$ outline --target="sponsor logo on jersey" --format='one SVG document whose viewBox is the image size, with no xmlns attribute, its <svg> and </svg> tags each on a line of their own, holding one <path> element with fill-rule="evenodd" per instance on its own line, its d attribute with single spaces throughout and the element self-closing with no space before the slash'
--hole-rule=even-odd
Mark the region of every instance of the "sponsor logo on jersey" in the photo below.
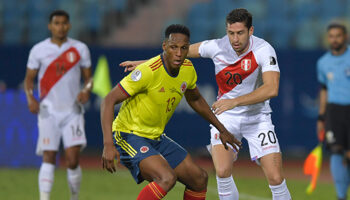
<svg viewBox="0 0 350 200">
<path fill-rule="evenodd" d="M 145 153 L 149 151 L 149 147 L 145 146 L 142 146 L 140 149 L 141 154 L 142 153 Z"/>
<path fill-rule="evenodd" d="M 214 136 L 214 137 L 217 141 L 219 138 L 219 134 L 217 132 Z"/>
<path fill-rule="evenodd" d="M 163 86 L 159 91 L 160 92 L 165 92 L 165 90 Z"/>
<path fill-rule="evenodd" d="M 245 71 L 247 71 L 251 69 L 251 59 L 243 59 L 241 62 L 241 69 Z"/>
<path fill-rule="evenodd" d="M 180 89 L 183 94 L 187 88 L 187 83 L 185 82 L 184 81 L 181 85 Z"/>
<path fill-rule="evenodd" d="M 141 79 L 142 75 L 141 71 L 137 69 L 138 70 L 134 70 L 131 75 L 131 79 L 136 82 L 137 81 L 139 81 Z"/>
<path fill-rule="evenodd" d="M 328 72 L 327 74 L 327 78 L 330 82 L 331 81 L 334 79 L 334 74 L 332 72 Z"/>
<path fill-rule="evenodd" d="M 69 51 L 66 55 L 67 60 L 71 63 L 75 62 L 75 61 L 77 58 L 77 56 L 74 51 Z"/>
<path fill-rule="evenodd" d="M 277 63 L 275 57 L 271 56 L 270 57 L 270 65 L 276 65 Z"/>
</svg>

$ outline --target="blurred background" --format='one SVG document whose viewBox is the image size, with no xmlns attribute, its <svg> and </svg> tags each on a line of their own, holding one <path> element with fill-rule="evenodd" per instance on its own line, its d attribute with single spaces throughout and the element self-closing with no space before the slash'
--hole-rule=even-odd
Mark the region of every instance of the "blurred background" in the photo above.
<svg viewBox="0 0 350 200">
<path fill-rule="evenodd" d="M 329 22 L 337 20 L 347 24 L 350 18 L 350 1 L 344 0 L 112 0 L 0 0 L 0 166 L 23 167 L 39 166 L 42 158 L 35 156 L 35 149 L 38 133 L 36 116 L 29 112 L 23 88 L 23 83 L 29 51 L 34 44 L 50 36 L 47 27 L 49 14 L 55 9 L 63 9 L 70 13 L 72 27 L 69 36 L 85 42 L 90 49 L 93 70 L 95 70 L 99 56 L 106 56 L 113 86 L 119 82 L 125 74 L 118 64 L 126 60 L 146 59 L 161 53 L 160 47 L 163 37 L 163 32 L 168 25 L 178 23 L 187 25 L 191 31 L 191 42 L 197 42 L 209 39 L 219 38 L 225 36 L 225 17 L 233 8 L 245 7 L 253 14 L 254 35 L 267 40 L 276 50 L 281 72 L 280 91 L 279 96 L 271 100 L 273 121 L 285 159 L 292 158 L 305 158 L 308 152 L 317 145 L 316 130 L 316 120 L 318 108 L 317 98 L 319 86 L 316 79 L 316 61 L 326 50 L 324 35 Z M 182 102 L 164 132 L 192 152 L 206 155 L 205 145 L 209 143 L 209 125 L 191 110 L 186 103 Z M 84 154 L 88 156 L 99 156 L 102 151 L 102 137 L 99 114 L 100 97 L 93 95 L 85 107 L 86 130 L 88 146 Z M 214 65 L 210 59 L 191 59 L 197 68 L 199 89 L 210 105 L 215 101 L 217 90 L 214 74 Z M 242 155 L 248 155 L 248 148 L 246 144 Z"/>
</svg>

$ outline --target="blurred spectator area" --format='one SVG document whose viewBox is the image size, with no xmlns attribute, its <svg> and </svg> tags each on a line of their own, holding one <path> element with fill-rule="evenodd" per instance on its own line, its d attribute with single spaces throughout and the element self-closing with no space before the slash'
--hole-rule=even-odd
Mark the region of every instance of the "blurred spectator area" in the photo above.
<svg viewBox="0 0 350 200">
<path fill-rule="evenodd" d="M 49 13 L 55 9 L 63 9 L 69 12 L 71 16 L 72 29 L 70 33 L 71 37 L 79 39 L 89 44 L 109 46 L 132 47 L 159 46 L 162 38 L 164 29 L 167 25 L 174 23 L 186 24 L 191 30 L 193 43 L 207 39 L 222 37 L 225 33 L 225 17 L 231 9 L 243 7 L 248 9 L 253 15 L 253 24 L 255 28 L 255 35 L 262 37 L 271 43 L 277 48 L 285 48 L 316 49 L 323 46 L 323 34 L 328 23 L 335 19 L 348 23 L 350 16 L 350 1 L 344 0 L 73 0 L 0 0 L 0 43 L 5 44 L 27 44 L 31 45 L 49 36 L 47 26 Z"/>
</svg>

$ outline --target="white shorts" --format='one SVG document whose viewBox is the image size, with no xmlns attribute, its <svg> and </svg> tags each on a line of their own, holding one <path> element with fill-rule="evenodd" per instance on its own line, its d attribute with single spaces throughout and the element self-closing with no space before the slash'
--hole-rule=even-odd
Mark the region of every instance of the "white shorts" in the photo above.
<svg viewBox="0 0 350 200">
<path fill-rule="evenodd" d="M 251 159 L 253 162 L 266 155 L 271 153 L 280 152 L 280 148 L 278 140 L 274 130 L 274 126 L 271 120 L 271 115 L 268 113 L 250 114 L 229 114 L 223 113 L 216 116 L 219 120 L 226 128 L 230 132 L 239 140 L 245 138 L 248 142 Z M 223 144 L 218 136 L 219 131 L 212 125 L 210 125 L 211 129 L 211 145 L 213 146 L 219 144 Z"/>
<path fill-rule="evenodd" d="M 46 111 L 40 110 L 38 117 L 39 138 L 37 143 L 36 154 L 38 155 L 42 155 L 44 151 L 50 150 L 51 151 L 58 151 L 60 143 L 61 137 L 63 141 L 63 145 L 65 149 L 73 146 L 82 145 L 81 151 L 85 148 L 87 142 L 86 139 L 84 125 L 84 117 L 82 113 L 77 113 L 75 112 L 67 114 L 59 114 L 61 113 L 50 114 Z"/>
</svg>

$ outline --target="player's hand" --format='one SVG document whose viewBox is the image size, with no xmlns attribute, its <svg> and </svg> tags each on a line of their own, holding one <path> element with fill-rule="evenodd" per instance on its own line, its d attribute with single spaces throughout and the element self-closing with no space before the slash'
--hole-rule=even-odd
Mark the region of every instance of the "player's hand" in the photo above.
<svg viewBox="0 0 350 200">
<path fill-rule="evenodd" d="M 124 72 L 126 72 L 134 70 L 138 64 L 141 64 L 137 61 L 125 61 L 121 63 L 120 62 L 119 66 L 124 67 L 125 67 Z"/>
<path fill-rule="evenodd" d="M 84 104 L 89 100 L 90 96 L 90 92 L 84 89 L 82 90 L 81 90 L 77 97 L 77 101 L 82 104 Z"/>
<path fill-rule="evenodd" d="M 116 171 L 116 167 L 114 161 L 116 157 L 118 161 L 120 158 L 119 152 L 118 152 L 113 144 L 110 145 L 104 145 L 104 147 L 102 157 L 102 163 L 103 169 L 105 169 L 111 173 L 117 172 Z"/>
<path fill-rule="evenodd" d="M 38 114 L 39 112 L 39 103 L 34 97 L 30 97 L 28 100 L 28 107 L 30 112 L 34 114 Z"/>
<path fill-rule="evenodd" d="M 226 150 L 228 150 L 228 148 L 227 143 L 231 145 L 236 151 L 237 153 L 242 147 L 242 143 L 233 136 L 235 135 L 233 135 L 226 130 L 222 132 L 220 132 L 220 139 Z"/>
<path fill-rule="evenodd" d="M 319 142 L 323 142 L 325 135 L 325 122 L 320 120 L 318 120 L 317 123 L 317 134 Z"/>
<path fill-rule="evenodd" d="M 236 103 L 235 99 L 224 99 L 217 101 L 213 103 L 212 108 L 213 109 L 215 114 L 218 115 L 219 115 L 225 111 L 232 109 L 237 106 L 237 101 Z"/>
</svg>

